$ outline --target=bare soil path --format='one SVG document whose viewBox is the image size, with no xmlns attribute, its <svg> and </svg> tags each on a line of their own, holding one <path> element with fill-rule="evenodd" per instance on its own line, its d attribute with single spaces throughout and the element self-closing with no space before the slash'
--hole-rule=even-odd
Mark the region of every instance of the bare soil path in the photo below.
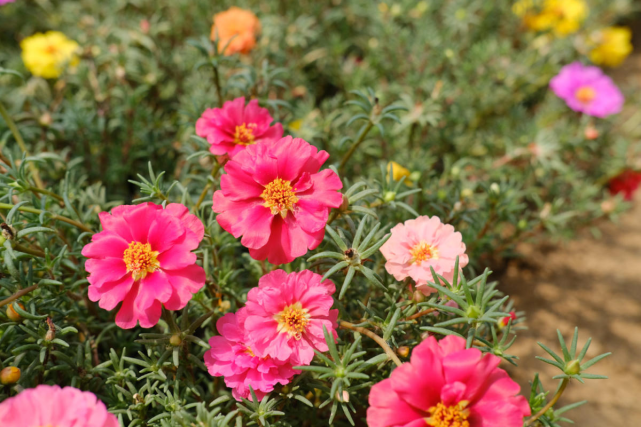
<svg viewBox="0 0 641 427">
<path fill-rule="evenodd" d="M 576 325 L 580 327 L 579 346 L 592 336 L 593 342 L 588 353 L 588 358 L 610 350 L 612 355 L 591 368 L 589 372 L 610 376 L 608 380 L 588 380 L 585 385 L 572 381 L 561 401 L 562 405 L 588 399 L 588 404 L 565 414 L 575 422 L 577 427 L 590 427 L 641 426 L 641 194 L 637 195 L 636 206 L 624 215 L 618 224 L 607 224 L 602 227 L 603 236 L 598 240 L 587 234 L 545 253 L 540 249 L 527 251 L 522 260 L 512 264 L 501 279 L 501 287 L 508 294 L 514 297 L 517 309 L 526 311 L 528 330 L 519 332 L 517 341 L 511 351 L 520 358 L 519 364 L 523 369 L 510 370 L 525 390 L 529 390 L 528 379 L 522 375 L 538 372 L 546 388 L 554 392 L 557 382 L 550 377 L 559 373 L 557 369 L 535 359 L 536 355 L 545 356 L 545 352 L 537 345 L 537 340 L 560 352 L 555 332 L 558 327 L 568 341 Z"/>
</svg>

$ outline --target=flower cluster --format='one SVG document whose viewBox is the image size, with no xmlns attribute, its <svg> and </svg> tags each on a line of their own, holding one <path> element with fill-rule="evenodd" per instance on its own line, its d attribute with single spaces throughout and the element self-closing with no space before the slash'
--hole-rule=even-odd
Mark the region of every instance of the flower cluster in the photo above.
<svg viewBox="0 0 641 427">
<path fill-rule="evenodd" d="M 324 328 L 336 337 L 336 331 L 338 310 L 332 310 L 334 285 L 331 281 L 321 281 L 321 276 L 307 270 L 297 273 L 287 273 L 281 270 L 275 270 L 261 278 L 257 288 L 253 288 L 248 294 L 246 306 L 234 314 L 227 314 L 217 322 L 217 329 L 221 335 L 210 338 L 211 349 L 205 354 L 205 362 L 211 375 L 224 377 L 226 385 L 232 389 L 236 399 L 250 397 L 249 385 L 253 388 L 259 400 L 271 391 L 276 383 L 287 384 L 295 373 L 294 366 L 309 365 L 314 355 L 314 350 L 323 351 L 329 350 L 324 338 Z"/>
</svg>

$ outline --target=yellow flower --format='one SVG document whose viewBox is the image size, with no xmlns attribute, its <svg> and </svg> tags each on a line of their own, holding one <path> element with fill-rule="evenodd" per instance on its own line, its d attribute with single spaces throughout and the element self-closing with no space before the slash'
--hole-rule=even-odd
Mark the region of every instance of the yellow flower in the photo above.
<svg viewBox="0 0 641 427">
<path fill-rule="evenodd" d="M 76 53 L 80 46 L 74 41 L 67 38 L 63 33 L 55 31 L 50 31 L 46 33 L 38 33 L 26 38 L 21 42 L 22 54 L 22 59 L 26 67 L 33 75 L 48 78 L 58 78 L 67 64 L 76 65 L 78 61 Z"/>
<path fill-rule="evenodd" d="M 409 180 L 411 173 L 408 169 L 393 161 L 390 161 L 387 166 L 388 174 L 392 174 L 393 180 L 398 181 L 404 177 L 406 177 L 405 183 L 410 186 L 413 184 Z"/>
<path fill-rule="evenodd" d="M 512 10 L 518 16 L 522 17 L 525 25 L 530 29 L 536 31 L 543 31 L 552 30 L 557 36 L 564 36 L 576 32 L 588 14 L 589 10 L 584 0 L 521 0 L 514 4 Z"/>
<path fill-rule="evenodd" d="M 616 67 L 621 64 L 626 57 L 632 52 L 633 48 L 631 42 L 631 32 L 629 28 L 625 27 L 609 27 L 602 30 L 595 32 L 590 39 L 590 44 L 594 47 L 589 54 L 590 60 L 596 64 L 612 67 Z"/>
</svg>

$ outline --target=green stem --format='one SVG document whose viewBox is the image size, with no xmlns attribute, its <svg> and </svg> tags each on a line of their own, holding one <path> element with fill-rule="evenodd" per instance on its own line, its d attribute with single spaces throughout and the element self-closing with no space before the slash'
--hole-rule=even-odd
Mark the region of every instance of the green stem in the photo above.
<svg viewBox="0 0 641 427">
<path fill-rule="evenodd" d="M 218 107 L 221 108 L 223 103 L 223 99 L 218 68 L 217 66 L 213 66 L 214 78 L 214 82 L 217 95 L 218 103 Z"/>
<path fill-rule="evenodd" d="M 93 233 L 95 232 L 85 225 L 81 223 L 60 215 L 54 214 L 47 212 L 53 220 L 62 221 L 74 226 L 86 232 Z M 46 212 L 38 209 L 22 206 L 18 207 L 19 211 L 31 213 L 40 215 L 41 213 Z M 10 210 L 15 206 L 13 205 L 4 203 L 0 203 L 0 209 Z"/>
<path fill-rule="evenodd" d="M 212 181 L 208 181 L 206 185 L 202 191 L 196 204 L 194 208 L 197 211 L 204 200 L 205 197 L 209 189 L 212 185 Z M 217 174 L 221 167 L 221 164 L 217 162 L 215 166 L 213 168 L 211 174 L 212 179 L 215 180 Z"/>
<path fill-rule="evenodd" d="M 20 148 L 26 155 L 28 158 L 29 154 L 24 141 L 19 131 L 14 122 L 11 118 L 1 101 L 0 104 L 0 115 L 2 116 L 14 137 Z M 32 173 L 35 182 L 38 188 L 45 188 L 41 180 L 36 166 L 33 162 L 29 162 L 29 167 Z"/>
<path fill-rule="evenodd" d="M 543 415 L 551 408 L 555 405 L 563 393 L 569 383 L 569 378 L 564 378 L 559 388 L 554 396 L 551 401 L 532 417 L 526 422 L 525 426 L 530 426 Z"/>
<path fill-rule="evenodd" d="M 348 161 L 361 143 L 362 143 L 366 136 L 374 125 L 372 121 L 370 121 L 363 130 L 359 136 L 357 140 L 350 148 L 343 158 L 338 168 L 339 175 L 343 175 L 344 169 Z"/>
</svg>

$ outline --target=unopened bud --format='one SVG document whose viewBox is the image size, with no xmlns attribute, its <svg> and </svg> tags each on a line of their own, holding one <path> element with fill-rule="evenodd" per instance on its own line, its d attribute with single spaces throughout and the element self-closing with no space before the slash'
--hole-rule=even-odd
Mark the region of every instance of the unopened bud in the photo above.
<svg viewBox="0 0 641 427">
<path fill-rule="evenodd" d="M 424 301 L 425 300 L 425 296 L 421 291 L 417 290 L 415 290 L 413 294 L 413 301 L 417 302 L 415 303 L 420 303 Z"/>
<path fill-rule="evenodd" d="M 48 127 L 52 124 L 53 120 L 51 115 L 49 112 L 45 112 L 39 117 L 38 121 L 40 125 L 44 127 Z"/>
<path fill-rule="evenodd" d="M 500 194 L 500 188 L 499 184 L 495 183 L 492 183 L 490 186 L 490 191 L 496 194 Z"/>
<path fill-rule="evenodd" d="M 342 402 L 349 402 L 349 394 L 345 389 L 344 391 L 343 389 L 342 394 L 339 395 L 339 393 L 337 390 L 336 395 L 336 399 Z"/>
<path fill-rule="evenodd" d="M 53 330 L 48 330 L 45 336 L 45 340 L 48 341 L 53 341 L 55 338 L 55 331 Z"/>
<path fill-rule="evenodd" d="M 518 228 L 522 230 L 526 228 L 527 228 L 528 222 L 527 224 L 527 220 L 524 219 L 520 219 L 517 224 Z"/>
<path fill-rule="evenodd" d="M 604 214 L 609 214 L 613 212 L 615 210 L 616 206 L 615 202 L 612 200 L 606 200 L 601 203 L 600 207 Z"/>
<path fill-rule="evenodd" d="M 564 372 L 569 375 L 575 375 L 580 373 L 581 371 L 580 362 L 577 360 L 572 360 L 565 365 Z"/>
<path fill-rule="evenodd" d="M 124 79 L 126 75 L 126 71 L 124 67 L 120 65 L 115 68 L 115 76 L 120 80 Z"/>
<path fill-rule="evenodd" d="M 342 202 L 340 207 L 340 211 L 344 212 L 345 211 L 349 208 L 349 201 L 348 197 L 344 194 L 342 194 Z"/>
<path fill-rule="evenodd" d="M 142 19 L 140 22 L 140 28 L 142 33 L 147 34 L 149 33 L 150 29 L 150 22 L 146 19 Z"/>
<path fill-rule="evenodd" d="M 14 309 L 11 303 L 6 310 L 6 314 L 9 319 L 14 322 L 20 322 L 22 318 L 21 317 Z M 22 309 L 24 309 L 24 305 L 20 304 L 22 303 L 17 303 L 18 306 Z"/>
<path fill-rule="evenodd" d="M 402 357 L 408 357 L 410 351 L 409 347 L 406 346 L 402 346 L 397 349 L 397 354 Z"/>
<path fill-rule="evenodd" d="M 593 140 L 599 137 L 599 132 L 594 126 L 590 125 L 588 125 L 585 129 L 584 134 L 585 138 L 589 140 Z"/>
<path fill-rule="evenodd" d="M 21 370 L 16 367 L 11 366 L 5 368 L 0 371 L 0 382 L 4 385 L 9 385 L 18 382 L 21 376 Z"/>
<path fill-rule="evenodd" d="M 383 197 L 386 202 L 390 202 L 394 200 L 395 200 L 396 194 L 395 192 L 391 191 L 386 191 Z"/>
<path fill-rule="evenodd" d="M 182 342 L 180 335 L 176 334 L 171 337 L 169 343 L 173 346 L 180 346 Z"/>
<path fill-rule="evenodd" d="M 466 311 L 466 316 L 469 318 L 473 318 L 475 319 L 480 317 L 482 313 L 479 307 L 475 305 L 470 305 Z"/>
<path fill-rule="evenodd" d="M 466 188 L 461 191 L 461 197 L 466 198 L 468 198 L 472 196 L 473 194 L 473 190 L 469 188 Z"/>
</svg>

